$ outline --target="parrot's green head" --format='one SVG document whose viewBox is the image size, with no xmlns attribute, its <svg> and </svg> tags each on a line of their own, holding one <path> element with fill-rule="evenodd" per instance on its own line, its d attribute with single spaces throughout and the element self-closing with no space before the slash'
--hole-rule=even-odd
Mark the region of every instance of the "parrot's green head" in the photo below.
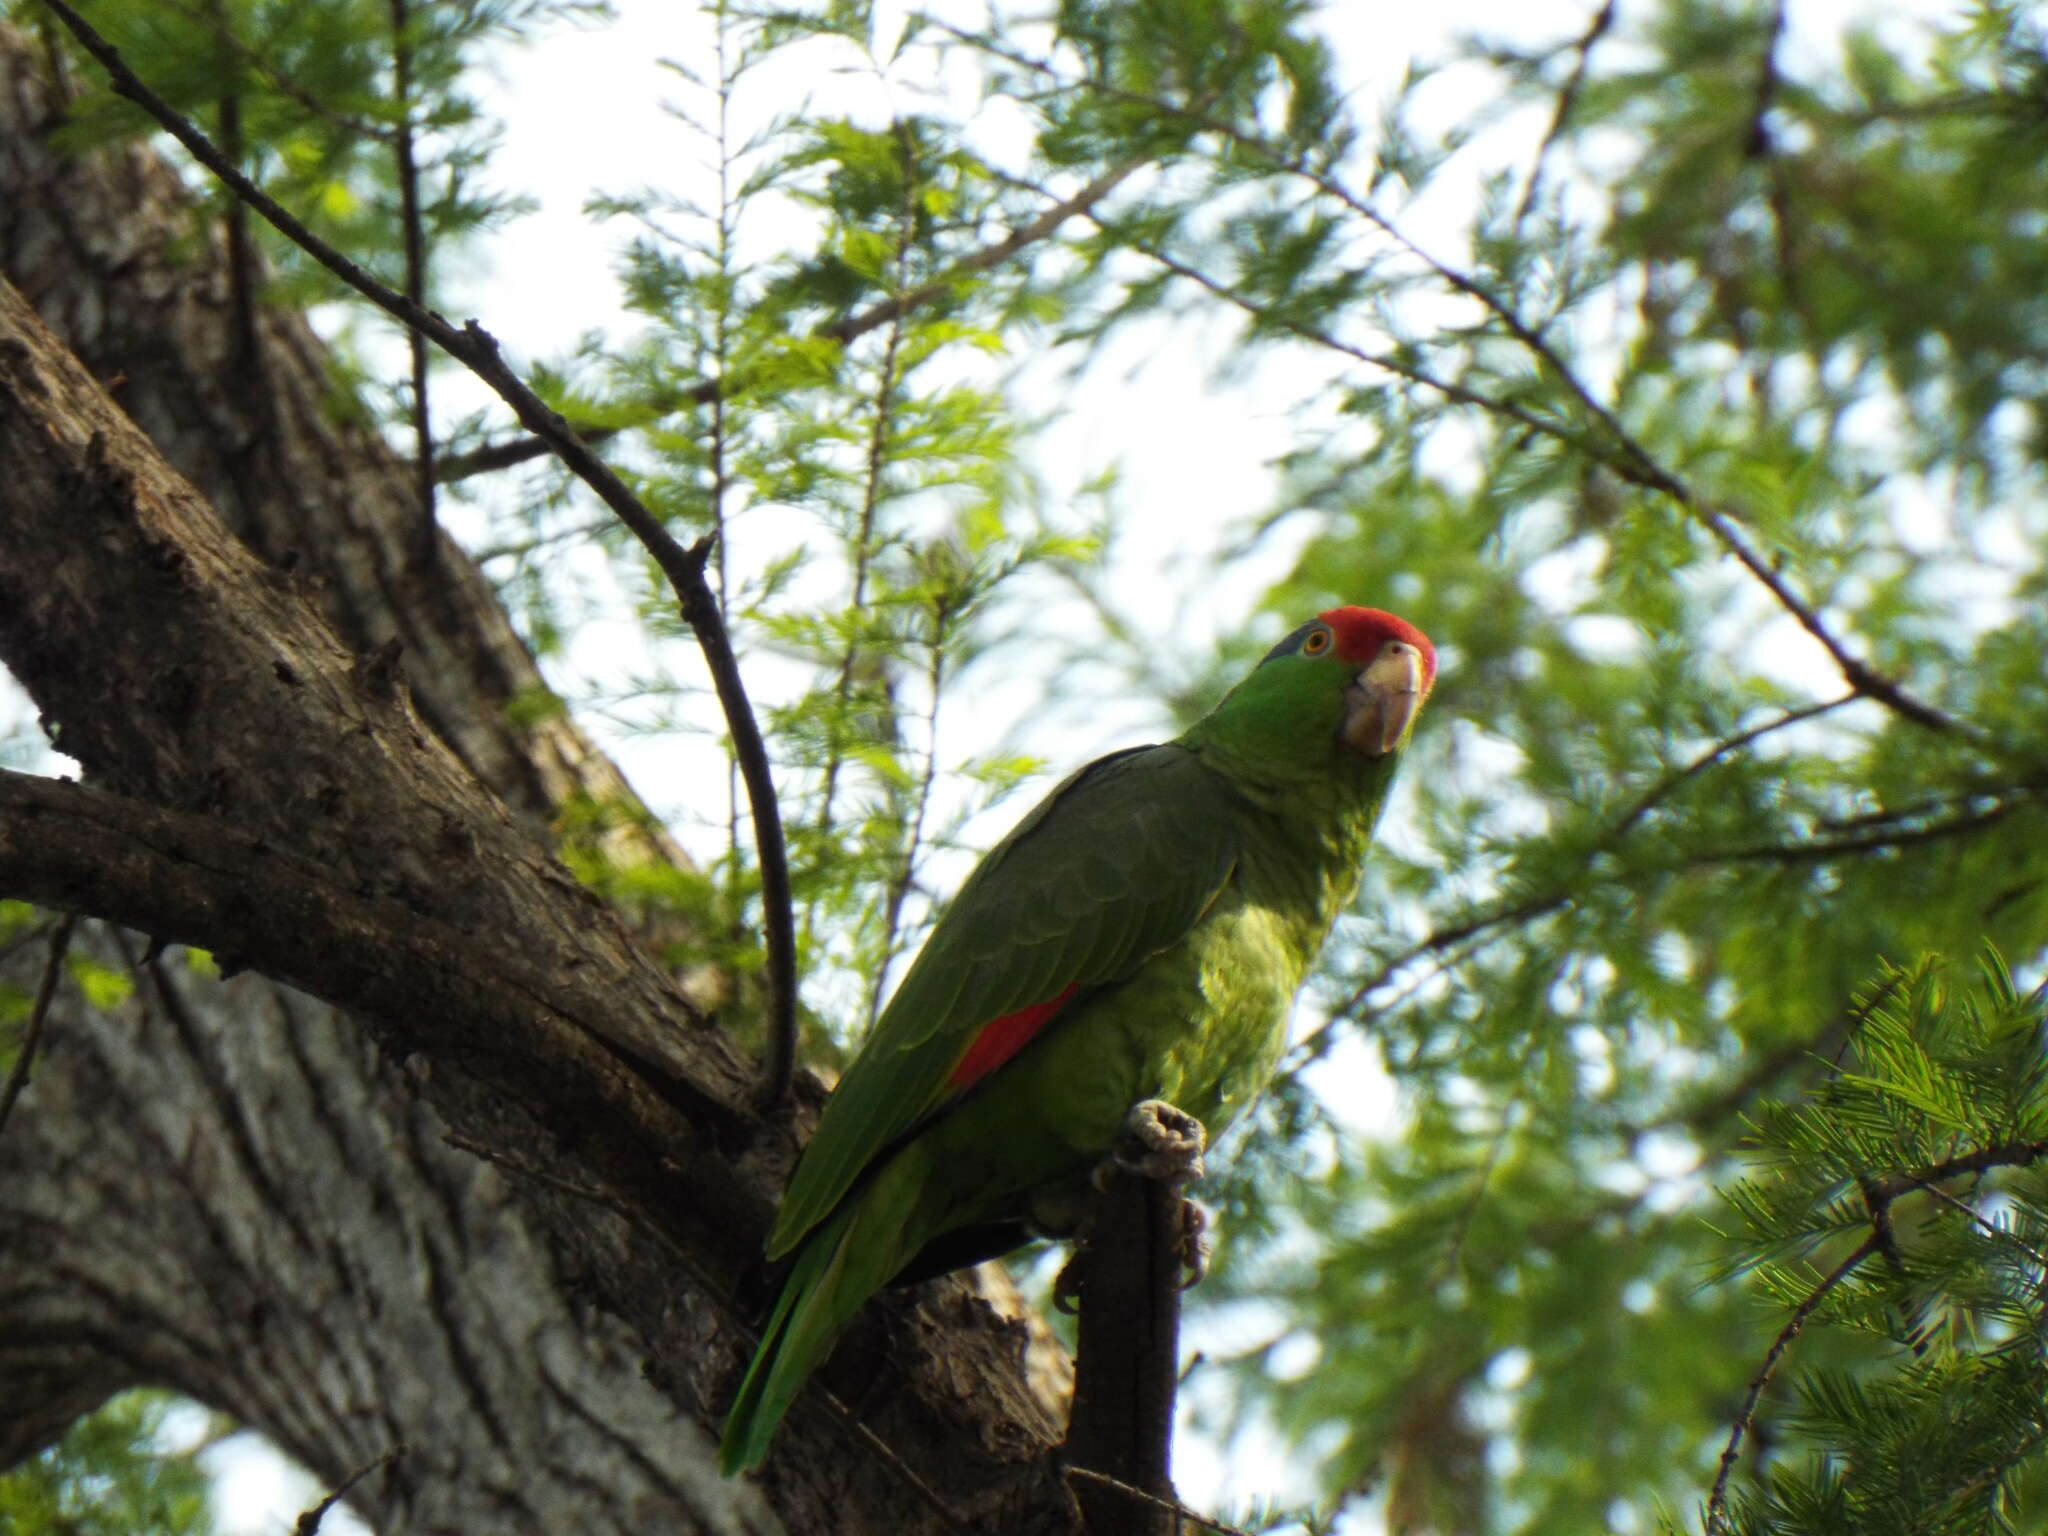
<svg viewBox="0 0 2048 1536">
<path fill-rule="evenodd" d="M 1207 751 L 1218 751 L 1241 770 L 1320 776 L 1337 767 L 1346 778 L 1383 779 L 1405 745 L 1436 676 L 1436 655 L 1431 641 L 1410 622 L 1380 609 L 1346 606 L 1324 611 L 1283 639 L 1187 738 Z"/>
</svg>

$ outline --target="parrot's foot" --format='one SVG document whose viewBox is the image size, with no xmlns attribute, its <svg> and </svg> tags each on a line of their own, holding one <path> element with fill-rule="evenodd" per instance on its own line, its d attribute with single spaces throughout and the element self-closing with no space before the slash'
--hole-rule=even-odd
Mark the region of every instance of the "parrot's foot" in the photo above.
<svg viewBox="0 0 2048 1536">
<path fill-rule="evenodd" d="M 1203 1154 L 1206 1144 L 1206 1130 L 1198 1119 L 1162 1100 L 1146 1100 L 1134 1106 L 1127 1115 L 1109 1161 L 1117 1167 L 1146 1178 L 1163 1180 L 1178 1188 L 1203 1178 Z M 1108 1169 L 1104 1168 L 1097 1171 L 1098 1186 Z"/>
<path fill-rule="evenodd" d="M 1180 1202 L 1179 1216 L 1180 1230 L 1176 1252 L 1182 1272 L 1178 1288 L 1185 1291 L 1200 1283 L 1207 1276 L 1211 1251 L 1209 1238 L 1210 1214 L 1200 1203 L 1183 1197 Z M 1082 1292 L 1082 1256 L 1093 1235 L 1093 1211 L 1075 1233 L 1073 1254 L 1054 1279 L 1052 1303 L 1056 1310 L 1067 1315 L 1078 1314 Z"/>
<path fill-rule="evenodd" d="M 1128 1113 L 1110 1154 L 1095 1169 L 1091 1180 L 1098 1191 L 1105 1188 L 1110 1173 L 1120 1170 L 1164 1183 L 1173 1196 L 1203 1176 L 1206 1133 L 1201 1121 L 1163 1100 L 1148 1100 L 1135 1105 Z M 1185 1289 L 1199 1282 L 1207 1272 L 1209 1248 L 1206 1238 L 1208 1215 L 1195 1201 L 1179 1199 L 1179 1236 L 1175 1250 L 1184 1275 L 1179 1288 Z M 1075 1235 L 1074 1255 L 1055 1280 L 1053 1291 L 1054 1308 L 1069 1314 L 1077 1312 L 1081 1290 L 1082 1256 L 1093 1237 L 1096 1209 L 1093 1203 Z"/>
</svg>

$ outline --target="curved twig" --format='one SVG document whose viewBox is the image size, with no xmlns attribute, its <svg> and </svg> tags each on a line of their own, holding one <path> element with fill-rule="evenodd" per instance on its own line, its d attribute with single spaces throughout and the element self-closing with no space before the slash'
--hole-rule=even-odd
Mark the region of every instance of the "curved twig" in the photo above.
<svg viewBox="0 0 2048 1536">
<path fill-rule="evenodd" d="M 1743 1441 L 1752 1427 L 1761 1396 L 1791 1343 L 1796 1339 L 1822 1301 L 1844 1279 L 1882 1246 L 1882 1238 L 1875 1231 L 1849 1253 L 1802 1301 L 1774 1339 L 1760 1367 L 1750 1381 L 1743 1405 L 1721 1454 L 1704 1518 L 1704 1536 L 1716 1536 L 1725 1528 L 1727 1485 Z"/>
<path fill-rule="evenodd" d="M 231 163 L 205 134 L 144 83 L 109 42 L 65 0 L 41 0 L 107 72 L 115 91 L 143 109 L 238 197 L 345 284 L 417 334 L 428 337 L 490 387 L 534 436 L 544 441 L 634 534 L 667 578 L 710 668 L 750 795 L 762 877 L 763 919 L 771 989 L 770 1040 L 794 1035 L 795 997 L 794 932 L 780 814 L 766 753 L 720 613 L 703 574 L 712 548 L 707 538 L 686 549 L 615 473 L 504 361 L 495 338 L 473 319 L 459 329 L 444 317 L 389 287 L 323 240 Z M 777 1099 L 787 1088 L 787 1074 L 773 1061 L 765 1087 Z"/>
</svg>

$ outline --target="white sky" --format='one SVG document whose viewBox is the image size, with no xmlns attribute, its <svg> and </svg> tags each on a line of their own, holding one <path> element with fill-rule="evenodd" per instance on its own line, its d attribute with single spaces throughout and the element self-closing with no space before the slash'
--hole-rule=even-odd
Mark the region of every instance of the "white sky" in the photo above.
<svg viewBox="0 0 2048 1536">
<path fill-rule="evenodd" d="M 454 318 L 478 317 L 519 361 L 565 353 L 584 331 L 622 326 L 611 267 L 628 227 L 587 220 L 581 205 L 594 190 L 702 186 L 702 145 L 660 110 L 679 83 L 656 62 L 673 56 L 707 68 L 708 29 L 681 0 L 617 0 L 619 22 L 600 30 L 560 29 L 536 47 L 507 56 L 485 106 L 508 125 L 492 181 L 537 197 L 541 208 L 487 246 L 488 257 L 459 283 Z M 1027 373 L 1027 387 L 1066 407 L 1037 448 L 1043 473 L 1069 492 L 1110 465 L 1120 466 L 1129 525 L 1111 588 L 1130 608 L 1143 608 L 1160 590 L 1184 590 L 1230 530 L 1270 507 L 1275 483 L 1268 464 L 1310 426 L 1290 413 L 1295 387 L 1278 364 L 1222 389 L 1209 376 L 1229 331 L 1222 325 L 1157 329 L 1119 342 L 1077 387 Z M 1433 5 L 1380 5 L 1351 0 L 1328 10 L 1364 123 L 1413 56 L 1439 53 L 1463 31 L 1555 40 L 1578 35 L 1594 10 L 1592 0 L 1446 0 Z M 214 1451 L 223 1531 L 278 1536 L 321 1492 L 310 1479 L 243 1437 Z M 1177 1471 L 1184 1498 L 1200 1509 L 1262 1496 L 1307 1494 L 1307 1467 L 1284 1465 L 1280 1446 L 1254 1436 L 1225 1460 L 1211 1442 L 1183 1434 Z M 1280 538 L 1207 592 L 1188 641 L 1198 651 L 1241 624 L 1258 592 L 1284 569 L 1296 546 Z M 1057 765 L 1069 765 L 1159 724 L 1142 701 L 1122 701 L 1069 728 L 1071 740 L 1033 743 Z M 611 739 L 643 795 L 660 809 L 688 798 L 663 789 L 702 780 L 677 743 Z M 1847 18 L 1938 7 L 1801 0 L 1794 7 L 1793 46 L 1837 32 Z M 1341 1053 L 1346 1095 L 1371 1120 L 1390 1116 L 1393 1096 L 1367 1050 Z M 570 652 L 570 670 L 596 675 L 632 653 L 631 616 L 616 626 L 594 626 Z M 1276 1319 L 1238 1316 L 1192 1323 L 1190 1344 L 1222 1352 L 1273 1331 Z M 1450 201 L 1415 211 L 1408 231 L 1456 260 L 1455 232 L 1466 210 Z M 889 97 L 874 78 L 841 74 L 813 82 L 879 114 Z M 1453 75 L 1426 101 L 1451 114 L 1472 106 L 1471 87 Z M 1017 708 L 997 689 L 978 729 L 994 740 Z M 440 398 L 473 406 L 482 396 L 450 377 Z M 362 1529 L 339 1510 L 323 1526 L 336 1536 Z M 1541 120 L 1506 125 L 1533 145 Z M 1368 1514 L 1345 1524 L 1348 1533 L 1378 1529 Z"/>
</svg>

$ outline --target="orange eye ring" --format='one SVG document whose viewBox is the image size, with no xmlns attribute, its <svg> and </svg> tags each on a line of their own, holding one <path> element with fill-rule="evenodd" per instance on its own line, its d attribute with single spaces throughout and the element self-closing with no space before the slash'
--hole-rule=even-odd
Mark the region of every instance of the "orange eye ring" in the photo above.
<svg viewBox="0 0 2048 1536">
<path fill-rule="evenodd" d="M 1332 642 L 1332 637 L 1329 631 L 1324 629 L 1318 629 L 1311 632 L 1304 641 L 1302 647 L 1303 654 L 1313 657 L 1319 656 L 1328 650 Z"/>
</svg>

